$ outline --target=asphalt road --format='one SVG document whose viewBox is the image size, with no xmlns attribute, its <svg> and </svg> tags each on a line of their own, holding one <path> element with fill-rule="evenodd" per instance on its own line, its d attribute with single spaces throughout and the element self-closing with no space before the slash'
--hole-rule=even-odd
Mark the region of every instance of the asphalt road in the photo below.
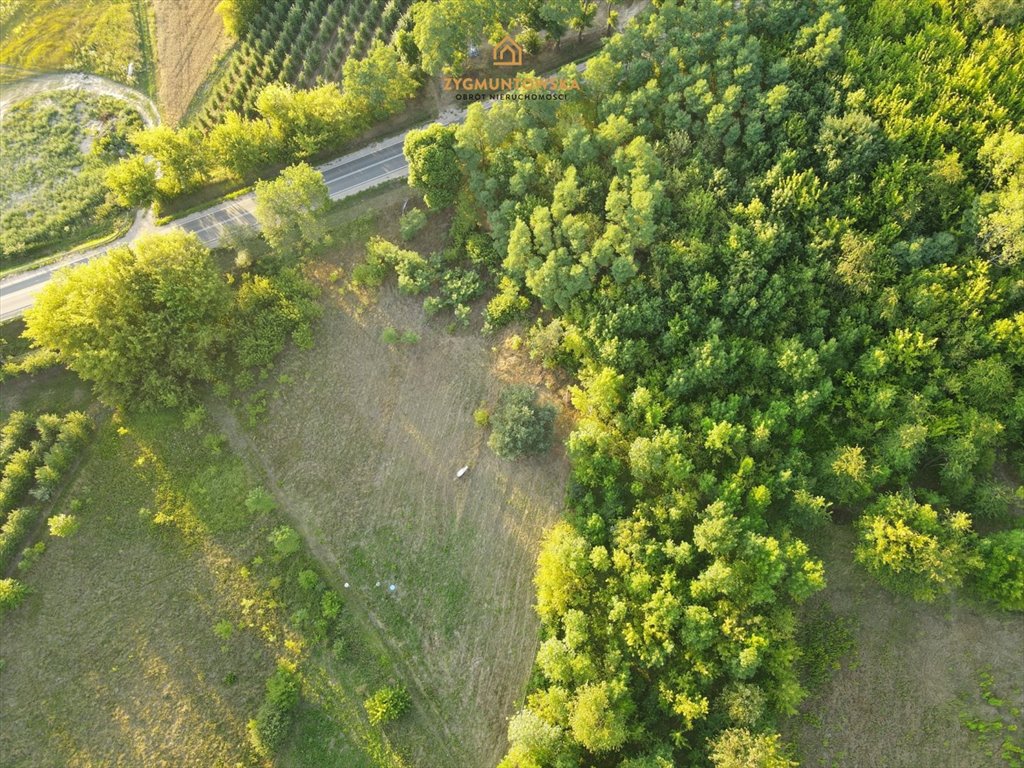
<svg viewBox="0 0 1024 768">
<path fill-rule="evenodd" d="M 56 272 L 66 267 L 77 266 L 101 255 L 112 248 L 128 244 L 140 233 L 150 231 L 161 232 L 177 227 L 196 234 L 205 245 L 215 248 L 232 227 L 256 227 L 253 193 L 223 202 L 160 227 L 149 225 L 145 214 L 140 213 L 134 226 L 126 235 L 101 247 L 81 252 L 39 268 L 13 275 L 0 281 L 0 322 L 20 315 L 33 303 L 36 295 Z M 317 167 L 324 177 L 332 201 L 343 199 L 390 180 L 407 176 L 408 168 L 402 150 L 406 133 L 402 133 L 333 160 Z M 439 117 L 438 121 L 447 124 L 461 121 L 465 116 L 463 110 L 450 110 Z"/>
</svg>

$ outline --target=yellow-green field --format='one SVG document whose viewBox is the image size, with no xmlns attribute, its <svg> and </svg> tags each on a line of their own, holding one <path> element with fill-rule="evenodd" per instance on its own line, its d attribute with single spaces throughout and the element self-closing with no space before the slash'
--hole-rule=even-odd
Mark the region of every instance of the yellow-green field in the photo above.
<svg viewBox="0 0 1024 768">
<path fill-rule="evenodd" d="M 152 57 L 149 44 L 147 6 L 143 0 L 13 0 L 4 6 L 2 30 L 0 34 L 0 83 L 44 72 L 81 71 L 102 75 L 148 92 L 152 73 Z M 133 75 L 128 75 L 129 65 L 133 65 Z"/>
</svg>

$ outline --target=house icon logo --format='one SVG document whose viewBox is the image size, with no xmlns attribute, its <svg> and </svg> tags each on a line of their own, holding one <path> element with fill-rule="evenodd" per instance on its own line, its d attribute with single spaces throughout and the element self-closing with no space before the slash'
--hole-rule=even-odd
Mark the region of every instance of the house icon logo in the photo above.
<svg viewBox="0 0 1024 768">
<path fill-rule="evenodd" d="M 492 49 L 492 58 L 494 66 L 521 66 L 522 62 L 523 52 L 522 48 L 510 35 L 506 34 Z"/>
</svg>

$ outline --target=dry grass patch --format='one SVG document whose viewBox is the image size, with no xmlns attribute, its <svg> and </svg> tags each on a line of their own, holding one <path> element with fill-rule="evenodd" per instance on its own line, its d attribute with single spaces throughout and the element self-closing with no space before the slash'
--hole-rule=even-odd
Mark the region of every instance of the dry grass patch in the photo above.
<svg viewBox="0 0 1024 768">
<path fill-rule="evenodd" d="M 927 605 L 884 591 L 853 559 L 854 534 L 849 527 L 832 526 L 819 550 L 825 560 L 828 588 L 814 600 L 829 607 L 836 615 L 853 619 L 855 650 L 844 659 L 841 668 L 802 708 L 804 714 L 790 720 L 789 733 L 799 746 L 801 765 L 807 768 L 832 768 L 836 766 L 874 766 L 890 768 L 1005 768 L 1015 764 L 1002 759 L 999 747 L 1006 737 L 1020 744 L 1024 703 L 1024 616 L 1000 614 L 956 601 Z M 984 674 L 991 674 L 995 694 L 1002 699 L 1006 723 L 996 734 L 982 734 L 967 727 L 966 722 L 995 722 L 1001 714 L 984 700 L 981 688 Z"/>
<path fill-rule="evenodd" d="M 395 661 L 396 671 L 413 693 L 414 713 L 393 727 L 395 742 L 419 768 L 493 766 L 504 750 L 507 719 L 523 694 L 537 645 L 538 622 L 532 607 L 534 563 L 541 531 L 559 517 L 569 467 L 559 446 L 540 458 L 513 463 L 496 458 L 485 446 L 486 433 L 474 424 L 473 412 L 482 402 L 493 402 L 503 385 L 498 371 L 500 342 L 469 331 L 450 336 L 443 330 L 446 320 L 425 321 L 419 301 L 402 296 L 387 284 L 377 296 L 354 293 L 343 286 L 369 235 L 378 233 L 397 241 L 397 221 L 408 190 L 391 190 L 379 215 L 350 222 L 338 235 L 338 252 L 316 267 L 328 293 L 327 310 L 317 335 L 316 356 L 294 354 L 283 362 L 284 381 L 272 398 L 267 422 L 257 430 L 252 445 L 311 549 L 338 583 L 349 582 L 348 604 L 358 600 L 364 620 L 378 627 Z M 440 246 L 445 222 L 434 217 L 411 245 L 424 251 Z M 387 347 L 379 338 L 387 326 L 419 335 L 418 344 Z M 460 481 L 454 475 L 464 464 L 471 469 Z"/>
<path fill-rule="evenodd" d="M 166 122 L 173 125 L 181 120 L 194 96 L 212 69 L 218 57 L 226 50 L 230 43 L 220 17 L 214 10 L 219 0 L 153 0 L 157 32 L 157 100 Z"/>
<path fill-rule="evenodd" d="M 25 603 L 3 620 L 0 713 L 0 749 L 6 766 L 191 765 L 231 764 L 248 758 L 244 725 L 259 704 L 265 679 L 273 665 L 273 651 L 254 632 L 238 632 L 226 643 L 212 629 L 220 619 L 238 620 L 239 606 L 229 584 L 238 563 L 220 546 L 187 544 L 172 530 L 159 530 L 137 510 L 155 507 L 155 491 L 135 437 L 119 434 L 108 422 L 86 460 L 70 495 L 83 500 L 80 529 L 70 540 L 48 540 L 46 552 L 23 578 L 32 591 Z"/>
</svg>

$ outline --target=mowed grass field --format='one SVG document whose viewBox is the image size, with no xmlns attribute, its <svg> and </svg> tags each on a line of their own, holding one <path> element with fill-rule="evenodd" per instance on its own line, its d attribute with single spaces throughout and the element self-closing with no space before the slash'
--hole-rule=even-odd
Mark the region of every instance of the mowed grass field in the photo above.
<svg viewBox="0 0 1024 768">
<path fill-rule="evenodd" d="M 542 383 L 543 374 L 509 356 L 498 341 L 468 329 L 449 336 L 443 317 L 426 322 L 419 300 L 399 295 L 391 282 L 375 294 L 357 294 L 346 287 L 353 263 L 365 256 L 363 243 L 377 232 L 398 242 L 397 223 L 408 189 L 394 189 L 383 194 L 379 215 L 360 218 L 337 231 L 337 248 L 315 268 L 325 286 L 327 310 L 318 330 L 314 355 L 294 354 L 282 364 L 283 382 L 272 397 L 267 420 L 251 435 L 235 428 L 234 442 L 264 467 L 275 491 L 325 570 L 352 585 L 345 595 L 360 603 L 364 619 L 380 631 L 396 669 L 412 693 L 417 715 L 394 726 L 395 745 L 419 768 L 494 766 L 506 746 L 507 721 L 524 693 L 538 641 L 532 580 L 540 535 L 559 515 L 569 468 L 560 447 L 566 424 L 549 455 L 513 463 L 496 458 L 485 445 L 485 431 L 474 425 L 473 410 L 492 400 L 509 379 Z M 388 348 L 378 337 L 389 326 L 421 336 L 416 345 Z M 411 245 L 423 251 L 438 247 L 445 222 L 433 220 Z M 471 467 L 463 480 L 454 479 L 457 469 Z"/>
<path fill-rule="evenodd" d="M 5 4 L 3 23 L 0 27 L 0 82 L 7 82 L 41 72 L 80 71 L 95 73 L 138 88 L 149 94 L 153 72 L 146 3 L 142 0 L 12 0 Z M 128 76 L 129 65 L 133 65 L 133 74 Z"/>
<path fill-rule="evenodd" d="M 273 668 L 275 649 L 254 632 L 239 632 L 226 644 L 212 630 L 219 619 L 239 620 L 239 596 L 230 585 L 237 576 L 244 536 L 235 532 L 229 547 L 208 531 L 190 542 L 171 526 L 158 527 L 140 510 L 157 508 L 157 496 L 186 488 L 193 480 L 186 457 L 169 453 L 174 422 L 167 416 L 128 427 L 124 433 L 107 420 L 87 454 L 76 479 L 57 510 L 66 511 L 71 498 L 79 500 L 80 531 L 68 540 L 50 540 L 42 557 L 21 579 L 33 590 L 23 605 L 3 619 L 0 712 L 0 748 L 5 766 L 192 765 L 226 765 L 247 759 L 245 725 L 262 698 L 264 681 Z M 223 488 L 235 486 L 243 499 L 248 479 L 239 462 L 226 458 L 216 468 L 225 474 Z M 224 519 L 245 513 L 240 504 L 218 499 Z M 213 504 L 193 510 L 203 517 L 214 511 Z M 196 459 L 206 459 L 210 451 L 201 451 Z"/>
<path fill-rule="evenodd" d="M 825 608 L 852 628 L 854 649 L 842 658 L 839 669 L 800 707 L 803 714 L 790 720 L 788 736 L 798 744 L 800 763 L 805 768 L 860 766 L 887 768 L 1010 768 L 1022 764 L 1024 740 L 1024 616 L 994 612 L 959 601 L 941 601 L 927 605 L 886 591 L 853 561 L 854 533 L 848 526 L 833 525 L 814 550 L 825 562 L 828 586 L 814 601 L 811 611 Z"/>
<path fill-rule="evenodd" d="M 404 768 L 388 730 L 369 725 L 361 702 L 380 686 L 402 684 L 402 677 L 378 631 L 359 613 L 358 600 L 344 594 L 341 617 L 326 642 L 312 643 L 299 620 L 298 599 L 310 600 L 297 576 L 304 569 L 318 570 L 323 584 L 332 580 L 304 551 L 280 561 L 267 539 L 269 531 L 289 521 L 285 510 L 253 512 L 243 503 L 250 489 L 266 482 L 237 456 L 209 421 L 186 429 L 178 412 L 117 419 L 99 408 L 74 376 L 56 368 L 34 375 L 21 375 L 4 383 L 2 411 L 89 409 L 101 426 L 72 479 L 51 510 L 76 514 L 82 524 L 75 536 L 62 541 L 39 533 L 47 549 L 29 570 L 16 574 L 31 590 L 24 603 L 0 621 L 0 764 L 7 768 L 47 766 L 207 766 L 271 765 L 254 757 L 248 746 L 246 724 L 262 702 L 265 682 L 278 659 L 297 664 L 302 678 L 302 701 L 284 750 L 274 764 L 347 768 Z M 429 744 L 432 727 L 417 701 L 405 727 L 420 729 Z"/>
<path fill-rule="evenodd" d="M 214 10 L 219 0 L 152 0 L 156 23 L 157 73 L 157 101 L 165 122 L 174 125 L 181 120 L 194 96 L 212 69 L 217 59 L 228 47 L 229 40 L 220 17 Z"/>
</svg>

